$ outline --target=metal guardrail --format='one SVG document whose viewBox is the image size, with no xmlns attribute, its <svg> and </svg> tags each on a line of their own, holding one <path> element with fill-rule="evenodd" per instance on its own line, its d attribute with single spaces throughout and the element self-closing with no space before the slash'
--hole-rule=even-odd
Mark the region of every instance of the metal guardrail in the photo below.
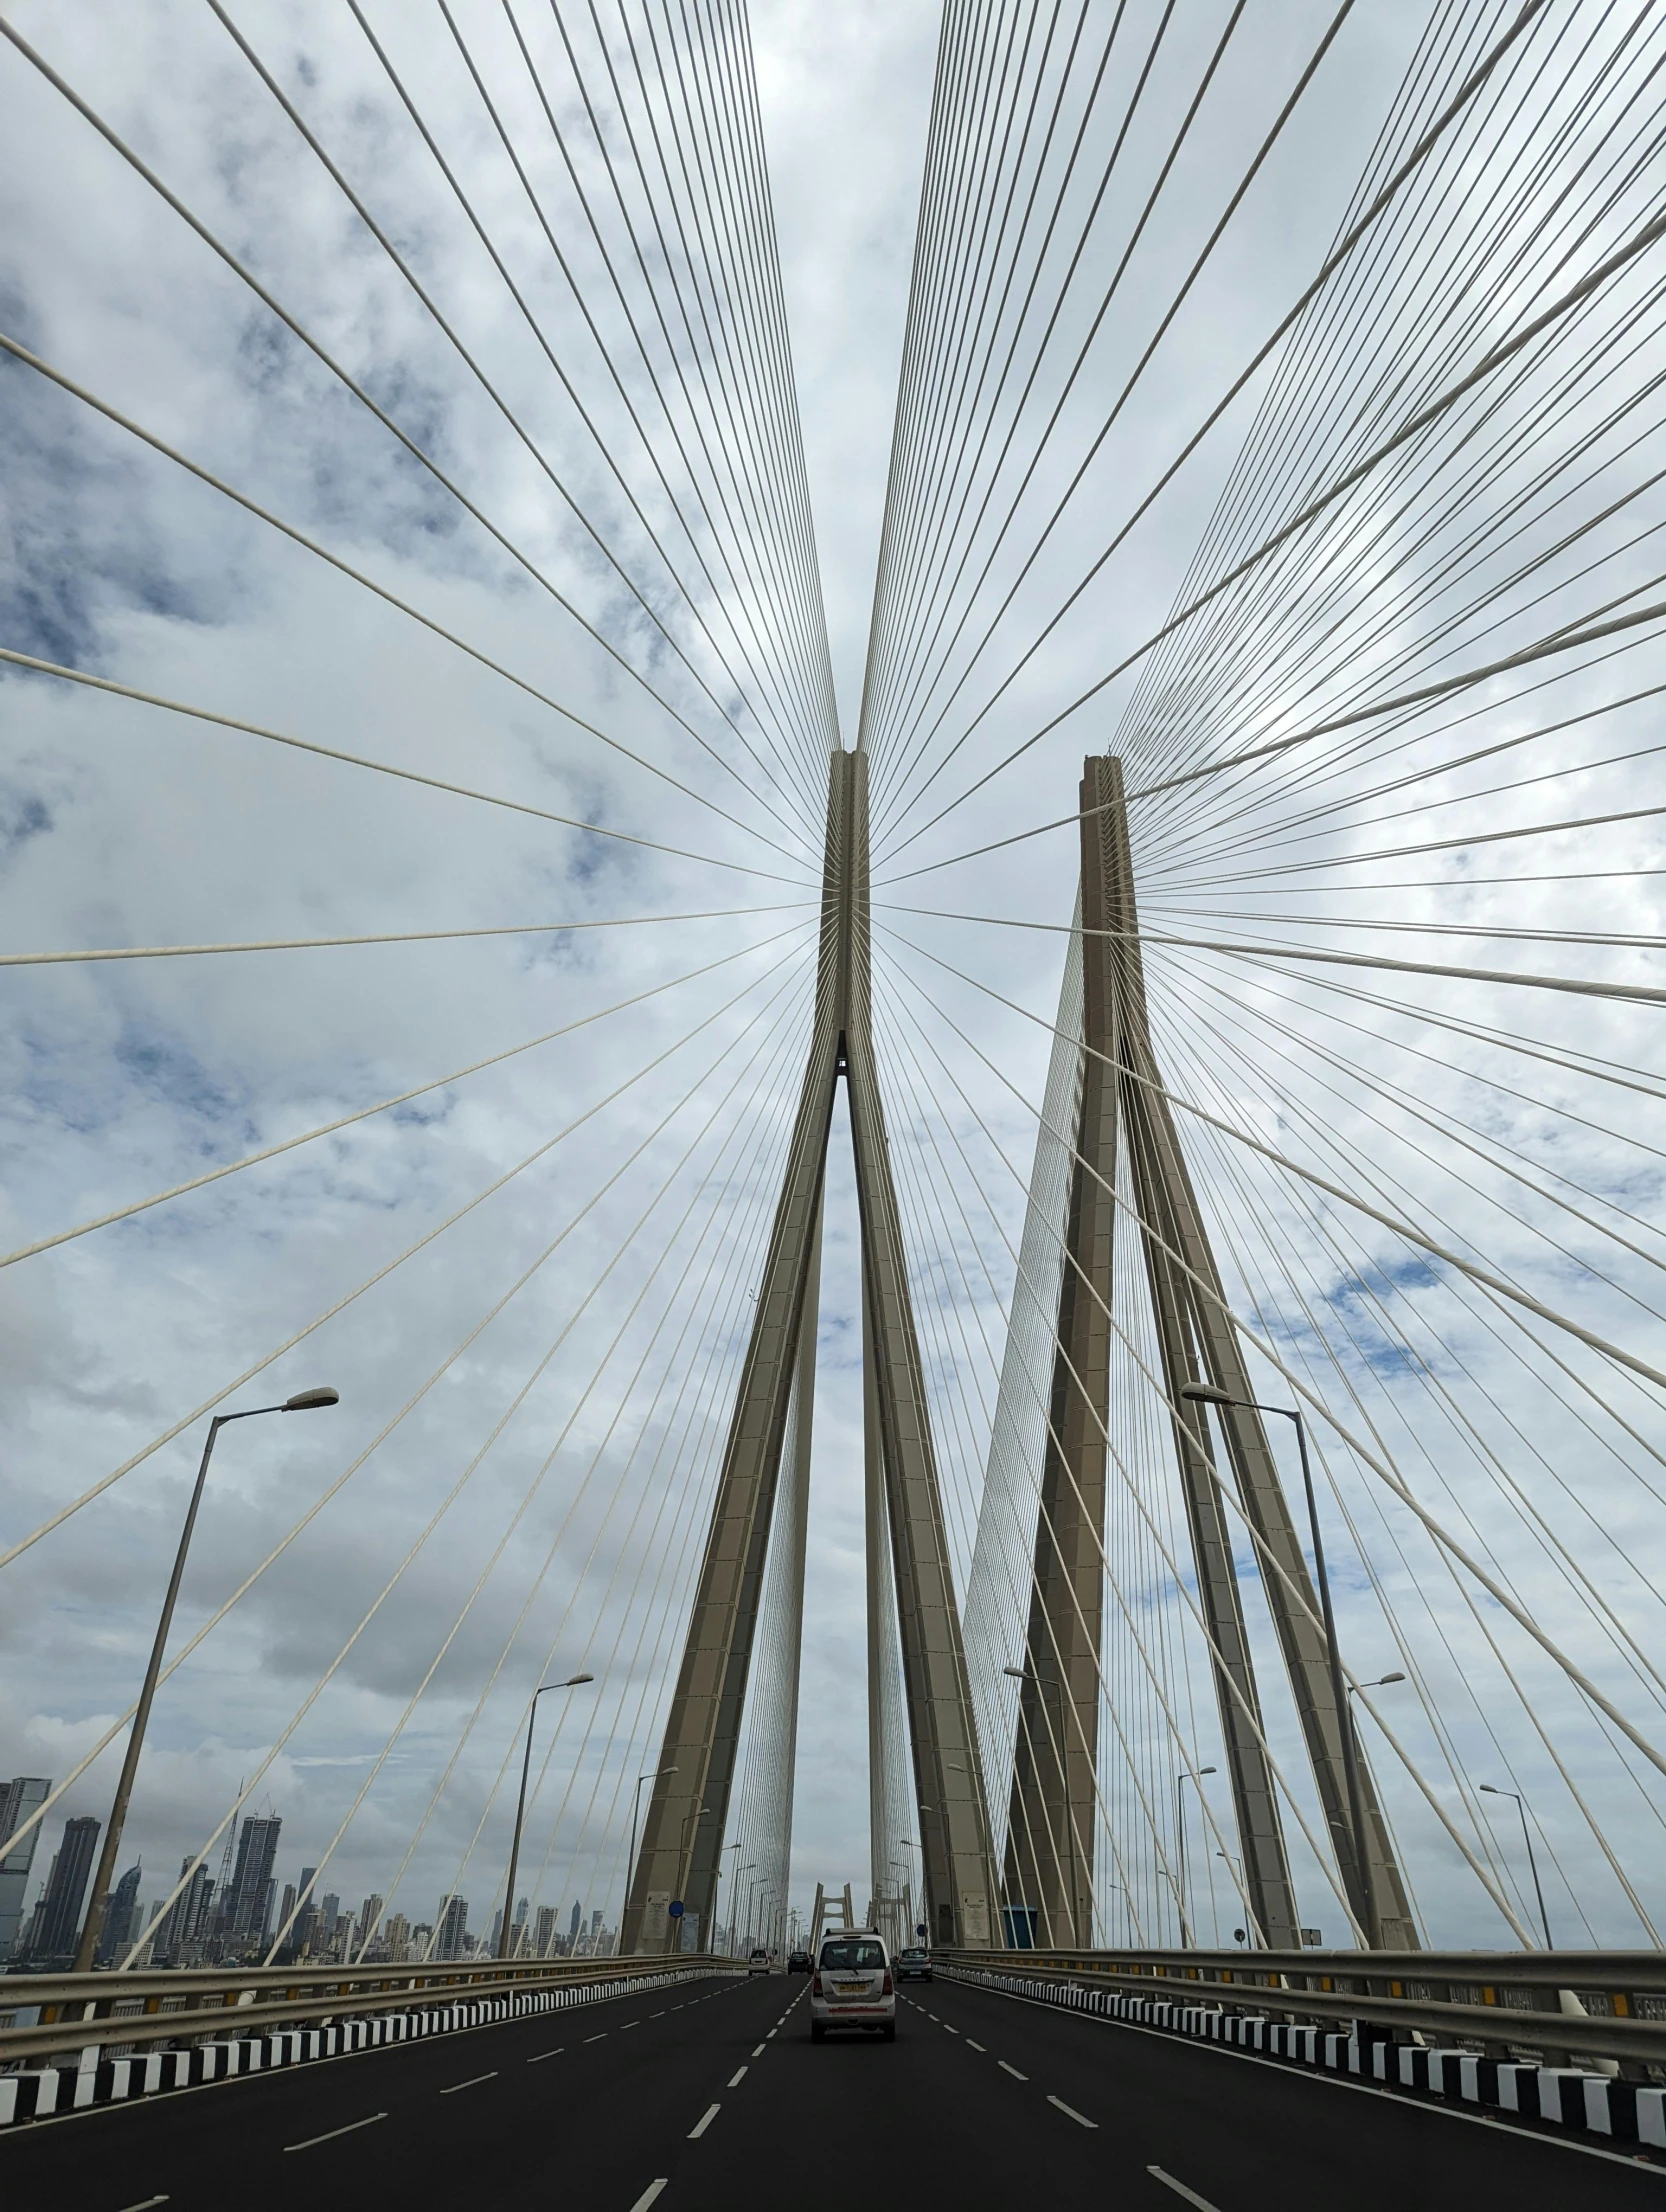
<svg viewBox="0 0 1666 2212">
<path fill-rule="evenodd" d="M 644 1956 L 466 1964 L 455 1962 L 300 1969 L 221 1966 L 181 1971 L 0 1976 L 0 2013 L 40 2007 L 38 2025 L 0 2028 L 0 2069 L 97 2047 L 151 2047 L 304 2027 L 454 2001 L 497 1998 L 570 1986 L 626 1982 L 677 1971 L 735 1972 L 734 1962 L 704 1954 L 670 1953 Z"/>
<path fill-rule="evenodd" d="M 1340 1952 L 962 1950 L 937 1954 L 960 1969 L 1020 1974 L 1185 2004 L 1219 2006 L 1292 2021 L 1365 2023 L 1395 2040 L 1436 2037 L 1445 2048 L 1470 2046 L 1492 2056 L 1531 2051 L 1547 2063 L 1566 2063 L 1567 2057 L 1616 2063 L 1630 2079 L 1655 2078 L 1666 2066 L 1666 1954 L 1654 1952 Z"/>
</svg>

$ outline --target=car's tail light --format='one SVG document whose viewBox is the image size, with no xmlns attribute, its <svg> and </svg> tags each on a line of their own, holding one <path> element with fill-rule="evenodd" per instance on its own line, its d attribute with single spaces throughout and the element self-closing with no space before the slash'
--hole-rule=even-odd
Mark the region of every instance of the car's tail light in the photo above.
<svg viewBox="0 0 1666 2212">
<path fill-rule="evenodd" d="M 894 1994 L 894 1986 L 892 1973 L 888 1968 L 883 1977 L 881 1994 L 888 1997 Z"/>
<path fill-rule="evenodd" d="M 818 1971 L 813 1974 L 812 1985 L 812 1994 L 816 1996 L 824 1995 L 822 1975 Z"/>
</svg>

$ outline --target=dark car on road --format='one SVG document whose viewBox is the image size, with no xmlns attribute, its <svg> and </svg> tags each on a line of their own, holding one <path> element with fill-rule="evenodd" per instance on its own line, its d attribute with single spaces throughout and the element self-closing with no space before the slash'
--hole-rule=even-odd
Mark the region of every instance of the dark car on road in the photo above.
<svg viewBox="0 0 1666 2212">
<path fill-rule="evenodd" d="M 913 1979 L 929 1982 L 934 1979 L 929 1952 L 922 1947 L 911 1947 L 898 1952 L 896 1960 L 897 1979 Z"/>
<path fill-rule="evenodd" d="M 811 1959 L 807 1950 L 795 1950 L 789 1955 L 788 1973 L 809 1973 L 811 1969 Z"/>
</svg>

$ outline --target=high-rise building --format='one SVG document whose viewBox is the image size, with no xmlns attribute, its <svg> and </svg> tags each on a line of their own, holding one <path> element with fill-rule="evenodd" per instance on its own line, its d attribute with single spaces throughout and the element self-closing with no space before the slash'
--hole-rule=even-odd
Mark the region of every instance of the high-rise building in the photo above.
<svg viewBox="0 0 1666 2212">
<path fill-rule="evenodd" d="M 229 1945 L 235 1950 L 252 1948 L 263 1943 L 268 1912 L 271 1875 L 282 1823 L 278 1816 L 245 1816 L 238 1840 L 235 1863 L 227 1892 L 222 1896 L 219 1919 Z"/>
<path fill-rule="evenodd" d="M 541 1958 L 550 1956 L 556 1936 L 558 1908 L 546 1906 L 537 1909 L 534 1921 L 532 1943 L 532 1954 Z"/>
<path fill-rule="evenodd" d="M 380 1948 L 389 1962 L 402 1963 L 412 1955 L 413 1931 L 405 1915 L 396 1913 L 387 1917 L 380 1931 Z"/>
<path fill-rule="evenodd" d="M 278 1929 L 290 1928 L 297 1901 L 297 1890 L 295 1884 L 285 1884 L 277 1921 Z M 291 1928 L 291 1939 L 294 1932 Z"/>
<path fill-rule="evenodd" d="M 333 1931 L 336 1922 L 340 1916 L 340 1903 L 339 1894 L 328 1893 L 319 1901 L 327 1929 Z"/>
<path fill-rule="evenodd" d="M 383 1897 L 377 1893 L 372 1893 L 363 1900 L 354 1928 L 353 1940 L 355 1952 L 365 1947 L 378 1927 L 384 1903 Z"/>
<path fill-rule="evenodd" d="M 90 1815 L 67 1820 L 32 1931 L 31 1953 L 34 1964 L 66 1965 L 73 1961 L 80 1927 L 82 1905 L 102 1824 Z"/>
<path fill-rule="evenodd" d="M 152 1942 L 152 1957 L 157 1966 L 181 1966 L 197 1963 L 210 1929 L 215 1883 L 204 1865 L 197 1867 L 163 1916 Z M 185 1878 L 193 1862 L 189 1856 L 181 1860 L 181 1877 Z"/>
<path fill-rule="evenodd" d="M 19 1777 L 0 1783 L 0 1962 L 10 1957 L 18 1942 L 26 1897 L 28 1880 L 40 1831 L 38 1823 L 13 1849 L 5 1849 L 8 1839 L 37 1811 L 51 1791 L 50 1780 L 34 1777 Z"/>
<path fill-rule="evenodd" d="M 142 1929 L 138 1891 L 141 1874 L 140 1864 L 136 1862 L 116 1883 L 110 1895 L 96 1957 L 96 1964 L 109 1965 L 124 1955 Z"/>
<path fill-rule="evenodd" d="M 582 1904 L 576 1900 L 572 1906 L 568 1933 L 570 1945 L 576 1942 L 582 1922 Z"/>
<path fill-rule="evenodd" d="M 441 1900 L 438 1922 L 438 1940 L 435 1946 L 435 1954 L 439 1959 L 452 1960 L 465 1956 L 468 1907 L 466 1900 L 454 1895 L 448 1895 Z"/>
<path fill-rule="evenodd" d="M 602 1925 L 603 1915 L 603 1910 L 599 1908 L 592 1911 L 589 1930 L 592 1944 Z"/>
</svg>

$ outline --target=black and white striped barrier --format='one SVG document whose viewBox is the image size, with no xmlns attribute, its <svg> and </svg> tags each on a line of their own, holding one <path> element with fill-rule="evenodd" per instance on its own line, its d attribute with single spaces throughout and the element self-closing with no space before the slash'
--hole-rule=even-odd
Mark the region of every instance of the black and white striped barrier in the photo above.
<svg viewBox="0 0 1666 2212">
<path fill-rule="evenodd" d="M 1401 2043 L 1367 2042 L 1318 2027 L 1293 2025 L 1212 2007 L 1190 2006 L 1077 1984 L 939 1964 L 941 1977 L 1107 2018 L 1221 2043 L 1326 2071 L 1355 2076 L 1551 2122 L 1613 2140 L 1666 2149 L 1666 2089 L 1581 2070 L 1496 2061 L 1468 2052 Z"/>
<path fill-rule="evenodd" d="M 637 1991 L 657 1989 L 711 1974 L 707 1967 L 562 1985 L 498 1998 L 459 2001 L 255 2036 L 202 2042 L 184 2050 L 154 2050 L 127 2057 L 98 2058 L 91 2048 L 80 2064 L 0 2074 L 0 2127 L 123 2101 L 563 2009 Z"/>
</svg>

